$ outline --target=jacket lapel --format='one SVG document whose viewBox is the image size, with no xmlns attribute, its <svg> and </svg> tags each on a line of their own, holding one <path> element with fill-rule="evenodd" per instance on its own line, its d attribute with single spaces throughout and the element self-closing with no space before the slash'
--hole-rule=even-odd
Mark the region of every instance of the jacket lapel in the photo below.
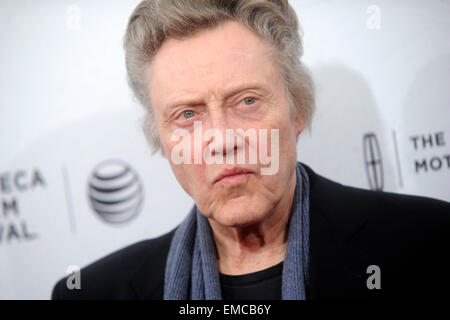
<svg viewBox="0 0 450 320">
<path fill-rule="evenodd" d="M 362 299 L 367 298 L 369 291 L 366 286 L 367 275 L 366 270 L 368 265 L 363 253 L 352 246 L 355 236 L 359 233 L 364 231 L 366 220 L 364 213 L 355 214 L 346 206 L 344 187 L 314 173 L 311 169 L 304 165 L 310 179 L 310 281 L 308 291 L 310 299 L 342 299 L 351 298 Z"/>
</svg>

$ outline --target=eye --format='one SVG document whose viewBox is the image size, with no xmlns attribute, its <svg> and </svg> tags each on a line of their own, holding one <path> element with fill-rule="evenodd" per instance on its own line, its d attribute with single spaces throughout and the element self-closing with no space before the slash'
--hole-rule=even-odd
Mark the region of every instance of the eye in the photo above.
<svg viewBox="0 0 450 320">
<path fill-rule="evenodd" d="M 187 119 L 191 118 L 195 116 L 195 112 L 191 110 L 186 110 L 188 111 L 184 111 L 181 116 L 183 117 L 181 118 Z"/>
<path fill-rule="evenodd" d="M 255 103 L 256 102 L 256 98 L 250 97 L 246 98 L 243 101 L 245 105 L 251 105 Z"/>
</svg>

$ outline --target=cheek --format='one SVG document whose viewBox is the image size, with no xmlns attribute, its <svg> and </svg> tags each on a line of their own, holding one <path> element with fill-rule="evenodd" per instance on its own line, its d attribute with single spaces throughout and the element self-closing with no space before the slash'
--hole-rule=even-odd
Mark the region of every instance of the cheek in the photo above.
<svg viewBox="0 0 450 320">
<path fill-rule="evenodd" d="M 286 177 L 287 172 L 294 166 L 297 159 L 297 150 L 296 129 L 289 116 L 279 118 L 277 122 L 274 124 L 274 128 L 279 130 L 278 133 L 278 137 L 271 137 L 270 145 L 271 155 L 273 162 L 271 163 L 272 167 L 279 169 L 271 171 L 276 173 L 276 176 L 282 180 Z M 267 180 L 271 180 L 269 176 Z"/>
<path fill-rule="evenodd" d="M 295 125 L 291 119 L 287 116 L 281 116 L 283 117 L 278 117 L 274 119 L 271 123 L 267 125 L 267 127 L 278 130 L 278 144 L 280 150 L 285 150 L 291 148 L 295 148 L 296 144 L 296 130 Z"/>
<path fill-rule="evenodd" d="M 283 128 L 280 133 L 280 137 L 281 135 L 283 136 L 283 140 L 286 141 L 285 146 L 286 147 L 291 147 L 296 148 L 296 144 L 297 130 L 294 123 L 290 120 L 288 120 Z"/>
<path fill-rule="evenodd" d="M 280 120 L 280 137 L 283 136 L 283 137 L 284 138 L 279 140 L 289 142 L 291 143 L 296 141 L 297 131 L 296 125 L 294 119 L 291 118 L 290 110 L 286 108 L 286 112 L 284 115 Z"/>
<path fill-rule="evenodd" d="M 174 174 L 178 182 L 188 195 L 195 199 L 206 195 L 208 191 L 207 186 L 207 182 L 206 180 L 204 166 L 202 165 L 185 164 L 177 165 L 170 162 L 171 167 Z"/>
</svg>

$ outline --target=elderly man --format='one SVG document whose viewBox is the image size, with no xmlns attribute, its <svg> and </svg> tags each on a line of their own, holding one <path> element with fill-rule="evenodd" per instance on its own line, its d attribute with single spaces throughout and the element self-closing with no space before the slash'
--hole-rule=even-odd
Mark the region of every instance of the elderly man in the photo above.
<svg viewBox="0 0 450 320">
<path fill-rule="evenodd" d="M 442 257 L 449 248 L 450 205 L 436 200 L 368 191 L 347 187 L 321 177 L 296 160 L 296 143 L 298 135 L 310 125 L 314 106 L 314 98 L 311 80 L 300 60 L 302 50 L 296 14 L 286 0 L 147 0 L 140 3 L 130 18 L 124 43 L 130 86 L 147 112 L 145 126 L 146 136 L 155 150 L 161 150 L 168 160 L 179 183 L 195 202 L 193 209 L 175 230 L 158 238 L 144 241 L 118 251 L 81 270 L 82 290 L 68 290 L 64 279 L 57 284 L 53 292 L 54 299 L 311 299 L 326 298 L 383 298 L 413 295 L 419 297 L 440 296 L 448 284 L 447 267 Z"/>
</svg>

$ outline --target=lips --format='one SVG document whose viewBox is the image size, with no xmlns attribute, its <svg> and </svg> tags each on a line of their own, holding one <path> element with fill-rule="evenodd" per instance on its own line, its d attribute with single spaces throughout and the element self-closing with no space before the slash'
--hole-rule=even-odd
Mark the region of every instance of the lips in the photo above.
<svg viewBox="0 0 450 320">
<path fill-rule="evenodd" d="M 227 168 L 222 171 L 214 180 L 213 183 L 220 182 L 220 181 L 225 182 L 232 182 L 242 179 L 240 178 L 245 178 L 245 176 L 250 174 L 254 174 L 254 172 L 253 171 L 246 168 L 238 167 L 234 167 L 232 168 Z"/>
</svg>

